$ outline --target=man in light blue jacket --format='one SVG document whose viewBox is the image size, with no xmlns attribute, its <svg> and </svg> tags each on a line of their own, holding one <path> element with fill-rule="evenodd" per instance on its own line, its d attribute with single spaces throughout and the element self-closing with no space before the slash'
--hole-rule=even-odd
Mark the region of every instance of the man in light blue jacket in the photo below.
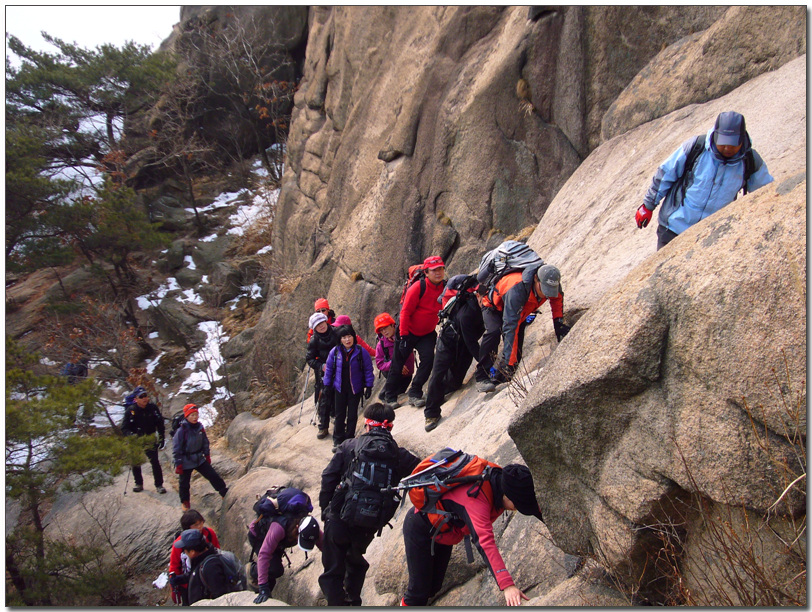
<svg viewBox="0 0 812 612">
<path fill-rule="evenodd" d="M 660 200 L 665 198 L 658 219 L 658 250 L 689 227 L 724 207 L 734 200 L 741 189 L 745 195 L 773 181 L 763 160 L 753 148 L 741 114 L 730 111 L 719 114 L 713 128 L 705 135 L 692 138 L 685 142 L 658 168 L 635 216 L 638 228 L 647 227 Z"/>
</svg>

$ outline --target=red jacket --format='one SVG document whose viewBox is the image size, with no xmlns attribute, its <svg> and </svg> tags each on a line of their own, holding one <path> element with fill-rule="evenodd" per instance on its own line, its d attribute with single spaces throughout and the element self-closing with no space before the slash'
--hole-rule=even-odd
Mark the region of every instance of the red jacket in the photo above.
<svg viewBox="0 0 812 612">
<path fill-rule="evenodd" d="M 183 568 L 181 555 L 183 551 L 181 549 L 174 547 L 174 541 L 173 544 L 170 555 L 169 570 L 169 574 L 180 575 L 185 573 L 185 568 Z M 214 547 L 219 549 L 219 542 L 215 532 L 208 527 L 204 526 L 201 531 L 206 541 L 213 545 Z M 180 539 L 180 535 L 176 538 L 175 542 Z"/>
<path fill-rule="evenodd" d="M 408 288 L 400 311 L 399 324 L 400 337 L 410 334 L 418 336 L 424 336 L 433 332 L 439 321 L 438 314 L 442 306 L 438 300 L 445 288 L 444 282 L 436 285 L 425 279 L 425 291 L 421 299 L 420 294 L 421 282 L 415 282 Z"/>
<path fill-rule="evenodd" d="M 448 531 L 437 534 L 436 543 L 453 546 L 463 540 L 466 535 L 471 535 L 471 542 L 480 552 L 494 576 L 501 591 L 515 583 L 507 569 L 496 544 L 492 525 L 505 510 L 494 508 L 492 499 L 493 493 L 489 483 L 485 483 L 477 496 L 468 497 L 469 486 L 458 486 L 442 496 L 443 508 L 454 513 L 465 522 L 465 527 L 453 527 Z"/>
</svg>

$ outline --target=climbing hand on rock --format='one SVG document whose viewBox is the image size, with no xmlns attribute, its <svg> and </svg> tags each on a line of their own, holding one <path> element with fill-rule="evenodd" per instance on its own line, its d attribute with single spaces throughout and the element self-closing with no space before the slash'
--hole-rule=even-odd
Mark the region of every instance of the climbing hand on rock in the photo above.
<svg viewBox="0 0 812 612">
<path fill-rule="evenodd" d="M 256 604 L 260 604 L 268 600 L 271 594 L 267 584 L 258 585 L 259 589 L 259 593 L 252 603 Z"/>
<path fill-rule="evenodd" d="M 554 328 L 557 339 L 559 343 L 567 334 L 570 331 L 571 327 L 563 323 L 563 319 L 560 317 L 553 319 Z"/>
</svg>

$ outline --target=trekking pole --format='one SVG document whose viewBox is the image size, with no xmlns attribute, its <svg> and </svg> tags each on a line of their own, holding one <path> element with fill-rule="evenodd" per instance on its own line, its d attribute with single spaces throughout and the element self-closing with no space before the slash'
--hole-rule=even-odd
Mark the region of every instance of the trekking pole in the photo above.
<svg viewBox="0 0 812 612">
<path fill-rule="evenodd" d="M 306 375 L 306 379 L 304 387 L 302 394 L 302 401 L 301 401 L 299 417 L 297 421 L 297 425 L 301 422 L 301 418 L 307 387 L 309 381 L 310 369 L 308 366 L 308 370 Z"/>
<path fill-rule="evenodd" d="M 129 479 L 130 472 L 132 471 L 132 468 L 129 468 L 127 474 L 127 478 L 126 478 L 124 490 L 123 495 L 126 496 Z"/>
</svg>

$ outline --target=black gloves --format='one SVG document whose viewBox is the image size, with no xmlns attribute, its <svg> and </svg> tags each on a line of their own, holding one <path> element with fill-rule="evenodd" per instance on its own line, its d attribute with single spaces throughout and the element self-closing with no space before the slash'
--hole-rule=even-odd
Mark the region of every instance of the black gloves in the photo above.
<svg viewBox="0 0 812 612">
<path fill-rule="evenodd" d="M 560 317 L 553 319 L 554 328 L 557 339 L 559 343 L 567 334 L 570 331 L 571 327 L 563 323 L 563 319 Z"/>
<path fill-rule="evenodd" d="M 181 584 L 185 584 L 189 582 L 189 574 L 181 574 L 179 575 L 170 575 L 169 582 L 171 586 L 177 586 Z"/>
<path fill-rule="evenodd" d="M 271 591 L 267 584 L 259 584 L 259 593 L 252 603 L 259 604 L 264 602 L 269 599 L 271 595 Z"/>
<path fill-rule="evenodd" d="M 405 356 L 409 349 L 409 341 L 412 334 L 408 334 L 401 337 L 398 345 L 399 349 Z"/>
<path fill-rule="evenodd" d="M 371 396 L 372 392 L 372 388 L 370 387 L 366 387 L 364 391 L 364 398 L 368 400 Z"/>
</svg>

